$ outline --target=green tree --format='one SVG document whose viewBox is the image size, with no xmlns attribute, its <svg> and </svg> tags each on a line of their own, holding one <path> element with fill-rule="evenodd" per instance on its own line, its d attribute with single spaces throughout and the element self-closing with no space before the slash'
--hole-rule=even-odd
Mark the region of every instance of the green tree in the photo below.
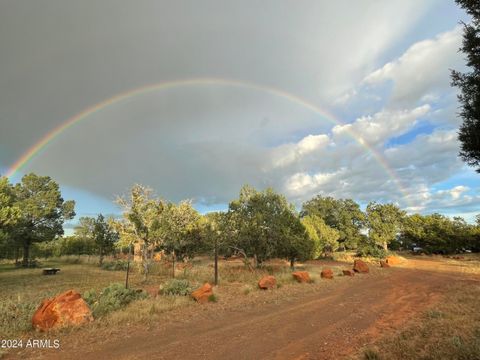
<svg viewBox="0 0 480 360">
<path fill-rule="evenodd" d="M 168 253 L 172 255 L 172 260 L 190 258 L 202 248 L 201 223 L 201 216 L 193 207 L 191 201 L 183 201 L 178 204 L 169 203 L 162 214 L 161 223 L 157 231 L 158 237 L 162 239 L 161 247 Z"/>
<path fill-rule="evenodd" d="M 47 176 L 39 176 L 32 173 L 23 177 L 20 183 L 15 186 L 15 205 L 20 211 L 21 216 L 15 227 L 15 238 L 23 247 L 23 266 L 28 266 L 29 262 L 29 252 L 30 248 L 33 243 L 41 242 L 51 240 L 58 236 L 63 235 L 63 224 L 65 221 L 73 218 L 75 214 L 74 209 L 75 202 L 72 200 L 68 201 L 64 201 L 57 183 Z"/>
<path fill-rule="evenodd" d="M 413 244 L 422 248 L 427 252 L 438 253 L 453 253 L 467 249 L 475 250 L 479 248 L 479 227 L 475 225 L 466 223 L 464 219 L 460 217 L 456 217 L 452 219 L 437 213 L 427 215 L 422 215 L 416 214 L 406 217 L 402 228 L 401 241 L 409 246 Z"/>
<path fill-rule="evenodd" d="M 158 236 L 160 227 L 162 214 L 167 204 L 163 200 L 153 198 L 152 194 L 152 190 L 142 185 L 137 184 L 132 187 L 128 198 L 124 197 L 118 197 L 116 201 L 123 209 L 123 218 L 120 220 L 111 220 L 110 223 L 120 236 L 119 246 L 130 247 L 136 244 L 140 247 L 142 264 L 144 271 L 144 280 L 146 280 L 148 275 L 150 264 L 150 258 L 149 253 L 154 250 L 152 249 L 161 242 L 161 238 Z"/>
<path fill-rule="evenodd" d="M 369 238 L 376 244 L 382 246 L 385 251 L 388 250 L 388 244 L 394 240 L 400 232 L 403 218 L 405 217 L 406 213 L 398 208 L 399 207 L 391 203 L 385 204 L 380 204 L 375 202 L 371 202 L 367 205 L 366 214 L 369 233 Z"/>
<path fill-rule="evenodd" d="M 339 246 L 339 242 L 338 241 L 340 237 L 339 231 L 327 225 L 323 219 L 316 215 L 308 215 L 302 218 L 302 222 L 306 229 L 308 234 L 312 240 L 314 244 L 313 252 L 312 254 L 315 259 L 321 256 L 326 256 L 330 253 L 337 250 Z"/>
<path fill-rule="evenodd" d="M 202 216 L 200 223 L 200 227 L 202 232 L 203 244 L 205 251 L 210 252 L 213 248 L 214 262 L 214 284 L 218 285 L 218 258 L 220 253 L 226 254 L 228 250 L 227 238 L 225 237 L 226 231 L 226 217 L 224 212 L 211 212 Z"/>
<path fill-rule="evenodd" d="M 21 216 L 20 209 L 16 206 L 15 201 L 15 190 L 13 186 L 9 183 L 8 178 L 4 177 L 0 177 L 0 237 L 4 236 L 8 233 L 9 229 L 17 223 Z"/>
<path fill-rule="evenodd" d="M 480 173 L 480 49 L 480 2 L 477 0 L 456 0 L 457 4 L 461 6 L 472 17 L 472 21 L 468 24 L 464 24 L 463 43 L 460 49 L 466 56 L 466 65 L 470 68 L 469 72 L 462 73 L 458 71 L 452 71 L 451 75 L 452 79 L 452 85 L 458 87 L 460 90 L 458 97 L 461 107 L 460 115 L 463 121 L 458 133 L 458 138 L 461 144 L 460 156 L 469 166 L 476 167 L 476 171 Z"/>
<path fill-rule="evenodd" d="M 247 185 L 241 189 L 239 198 L 230 203 L 227 215 L 233 248 L 240 249 L 247 257 L 253 257 L 255 266 L 259 266 L 263 261 L 275 257 L 286 257 L 293 263 L 295 259 L 307 257 L 307 252 L 311 252 L 311 241 L 306 235 L 305 230 L 295 213 L 293 206 L 289 204 L 284 196 L 276 193 L 270 188 L 260 192 Z"/>
<path fill-rule="evenodd" d="M 302 261 L 310 259 L 313 257 L 314 247 L 315 245 L 313 239 L 311 239 L 305 227 L 298 216 L 294 212 L 292 207 L 290 211 L 285 211 L 282 215 L 279 226 L 280 233 L 279 246 L 277 256 L 284 258 L 290 261 L 291 268 L 294 269 L 296 261 Z"/>
<path fill-rule="evenodd" d="M 399 239 L 404 249 L 413 248 L 413 244 L 420 246 L 420 245 L 425 237 L 425 217 L 419 214 L 413 214 L 405 217 L 402 223 L 402 227 L 400 237 Z"/>
<path fill-rule="evenodd" d="M 0 177 L 0 252 L 0 258 L 5 257 L 10 257 L 14 254 L 8 253 L 15 248 L 15 252 L 18 256 L 18 247 L 15 243 L 12 232 L 15 226 L 19 220 L 21 215 L 20 210 L 15 204 L 15 196 L 14 187 L 9 182 L 7 177 Z"/>
<path fill-rule="evenodd" d="M 102 214 L 99 214 L 96 219 L 89 217 L 81 217 L 79 220 L 79 224 L 75 229 L 75 233 L 79 239 L 91 239 L 95 245 L 95 249 L 99 257 L 99 265 L 103 265 L 104 256 L 112 253 L 119 238 L 118 234 L 107 222 Z"/>
<path fill-rule="evenodd" d="M 350 249 L 356 249 L 361 238 L 361 230 L 364 226 L 365 216 L 356 202 L 351 199 L 342 199 L 338 200 L 331 197 L 316 196 L 316 197 L 304 203 L 302 207 L 301 216 L 304 217 L 309 215 L 321 217 L 327 225 L 337 230 L 340 236 L 339 241 L 342 247 Z"/>
</svg>

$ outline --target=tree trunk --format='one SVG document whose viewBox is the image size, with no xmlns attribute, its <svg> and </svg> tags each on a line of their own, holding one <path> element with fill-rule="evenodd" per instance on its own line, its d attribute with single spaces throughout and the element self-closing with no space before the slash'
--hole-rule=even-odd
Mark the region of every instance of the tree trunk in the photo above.
<svg viewBox="0 0 480 360">
<path fill-rule="evenodd" d="M 386 241 L 384 241 L 383 244 L 383 249 L 386 251 L 388 251 L 388 245 Z"/>
<path fill-rule="evenodd" d="M 22 266 L 24 267 L 28 267 L 29 265 L 29 257 L 30 241 L 26 240 L 25 240 L 23 246 L 24 251 L 23 252 L 23 257 Z"/>
<path fill-rule="evenodd" d="M 99 266 L 101 267 L 103 263 L 104 258 L 104 254 L 103 247 L 100 247 L 99 262 Z"/>
<path fill-rule="evenodd" d="M 132 246 L 130 246 L 130 249 L 128 254 L 127 265 L 126 275 L 125 286 L 127 290 L 128 288 L 129 272 L 130 263 L 131 257 L 131 250 Z"/>
<path fill-rule="evenodd" d="M 292 258 L 290 260 L 290 266 L 291 270 L 294 270 L 295 268 L 295 260 L 296 259 Z"/>
<path fill-rule="evenodd" d="M 142 252 L 142 256 L 144 271 L 144 282 L 146 282 L 147 281 L 149 269 L 148 268 L 148 256 L 146 244 L 144 244 L 143 247 Z"/>
<path fill-rule="evenodd" d="M 19 255 L 19 247 L 17 246 L 15 246 L 15 265 L 19 264 L 18 263 Z"/>
<path fill-rule="evenodd" d="M 255 253 L 253 257 L 254 263 L 254 268 L 258 268 L 258 261 L 257 256 Z"/>
<path fill-rule="evenodd" d="M 176 257 L 175 252 L 173 249 L 172 256 L 172 277 L 175 278 L 175 263 Z"/>
</svg>

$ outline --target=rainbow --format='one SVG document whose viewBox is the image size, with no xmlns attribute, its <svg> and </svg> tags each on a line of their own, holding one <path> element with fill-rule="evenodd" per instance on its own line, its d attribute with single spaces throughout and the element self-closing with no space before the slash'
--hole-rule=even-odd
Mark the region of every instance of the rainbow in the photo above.
<svg viewBox="0 0 480 360">
<path fill-rule="evenodd" d="M 177 80 L 151 84 L 133 89 L 116 95 L 92 106 L 84 110 L 70 118 L 49 132 L 30 148 L 16 161 L 11 166 L 7 171 L 6 176 L 11 179 L 17 172 L 23 168 L 45 148 L 52 141 L 74 125 L 105 108 L 113 105 L 129 98 L 152 92 L 181 87 L 213 85 L 246 88 L 264 92 L 289 101 L 313 112 L 321 116 L 326 120 L 336 125 L 345 125 L 331 114 L 309 102 L 297 96 L 282 90 L 268 86 L 258 84 L 239 80 L 218 78 L 195 78 L 189 79 Z M 392 181 L 394 181 L 399 190 L 404 196 L 408 198 L 408 194 L 405 190 L 401 181 L 385 159 L 384 156 L 373 147 L 364 139 L 347 127 L 346 131 L 355 141 L 369 152 L 383 169 Z"/>
</svg>

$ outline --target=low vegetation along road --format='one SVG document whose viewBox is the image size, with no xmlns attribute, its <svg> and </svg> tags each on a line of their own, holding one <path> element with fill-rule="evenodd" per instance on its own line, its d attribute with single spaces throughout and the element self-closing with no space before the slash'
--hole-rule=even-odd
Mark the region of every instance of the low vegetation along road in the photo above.
<svg viewBox="0 0 480 360">
<path fill-rule="evenodd" d="M 452 283 L 478 284 L 478 275 L 457 272 L 455 266 L 432 260 L 413 259 L 401 267 L 386 269 L 375 269 L 369 274 L 357 274 L 354 278 L 345 277 L 332 280 L 322 280 L 307 291 L 292 294 L 284 289 L 271 291 L 258 301 L 235 307 L 228 307 L 219 303 L 183 310 L 148 329 L 119 329 L 111 335 L 81 336 L 77 333 L 67 335 L 62 341 L 62 349 L 43 352 L 17 354 L 24 358 L 31 356 L 53 359 L 269 359 L 336 359 L 356 355 L 361 347 L 403 326 L 418 314 L 439 301 Z M 284 290 L 284 297 L 278 296 Z"/>
</svg>

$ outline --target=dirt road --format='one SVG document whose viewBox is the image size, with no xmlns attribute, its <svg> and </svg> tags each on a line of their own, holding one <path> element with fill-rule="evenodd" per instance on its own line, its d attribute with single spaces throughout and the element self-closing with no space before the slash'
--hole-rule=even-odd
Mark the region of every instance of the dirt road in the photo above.
<svg viewBox="0 0 480 360">
<path fill-rule="evenodd" d="M 198 316 L 181 322 L 169 321 L 154 329 L 125 333 L 106 339 L 99 339 L 93 343 L 77 343 L 74 348 L 63 341 L 62 350 L 43 353 L 47 359 L 215 359 L 338 359 L 350 354 L 380 334 L 399 327 L 415 315 L 440 299 L 442 294 L 452 281 L 463 281 L 466 277 L 446 272 L 435 272 L 427 270 L 419 259 L 417 270 L 413 260 L 408 267 L 387 269 L 377 273 L 361 275 L 329 284 L 327 290 L 308 294 L 300 297 L 269 304 L 260 304 L 241 311 L 232 311 L 227 308 L 216 308 L 216 304 L 208 305 Z M 28 352 L 20 357 L 28 358 Z"/>
</svg>

